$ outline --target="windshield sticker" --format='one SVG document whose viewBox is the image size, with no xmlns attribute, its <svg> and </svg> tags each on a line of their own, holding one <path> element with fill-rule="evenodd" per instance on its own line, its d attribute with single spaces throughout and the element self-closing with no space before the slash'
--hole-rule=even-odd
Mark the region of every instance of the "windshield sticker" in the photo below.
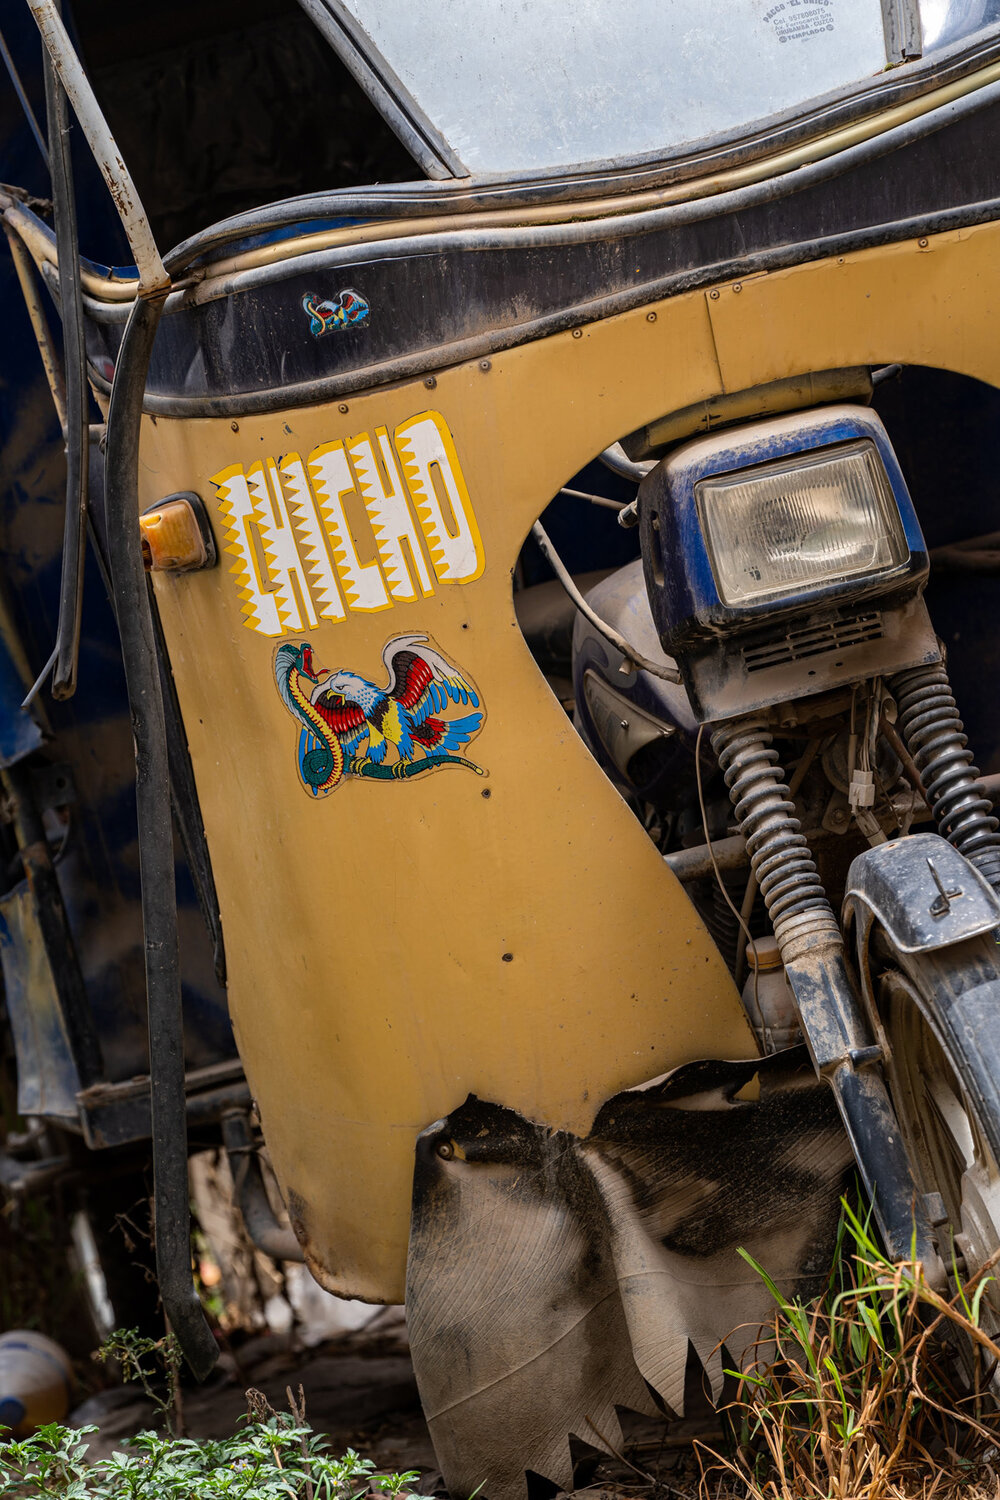
<svg viewBox="0 0 1000 1500">
<path fill-rule="evenodd" d="M 284 643 L 274 651 L 274 677 L 284 705 L 299 727 L 295 760 L 303 790 L 316 799 L 330 794 L 347 777 L 386 781 L 403 780 L 448 766 L 464 767 L 482 776 L 488 773 L 460 753 L 480 730 L 485 718 L 479 695 L 466 674 L 430 645 L 426 634 L 393 637 L 383 649 L 382 662 L 388 680 L 383 686 L 352 670 L 319 668 L 310 642 Z"/>
<path fill-rule="evenodd" d="M 236 581 L 247 628 L 273 638 L 315 627 L 323 620 L 343 621 L 352 613 L 371 613 L 433 595 L 440 585 L 471 583 L 482 575 L 485 561 L 480 533 L 451 432 L 439 412 L 424 412 L 397 425 L 390 439 L 387 427 L 317 446 L 304 458 L 295 452 L 259 460 L 246 469 L 238 463 L 213 476 L 226 533 L 226 551 L 235 559 L 230 570 Z"/>
<path fill-rule="evenodd" d="M 342 329 L 363 322 L 370 314 L 370 304 L 361 294 L 352 289 L 342 289 L 336 300 L 321 300 L 314 294 L 306 294 L 302 299 L 303 308 L 310 318 L 310 330 L 314 337 L 320 337 L 334 330 Z"/>
<path fill-rule="evenodd" d="M 771 23 L 778 41 L 782 43 L 801 40 L 814 36 L 834 31 L 834 0 L 779 0 L 762 15 L 764 22 Z"/>
</svg>

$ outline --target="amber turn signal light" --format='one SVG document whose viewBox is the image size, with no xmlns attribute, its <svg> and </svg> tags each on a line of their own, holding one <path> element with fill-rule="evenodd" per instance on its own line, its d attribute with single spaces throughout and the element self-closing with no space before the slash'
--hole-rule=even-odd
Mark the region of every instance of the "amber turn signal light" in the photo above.
<svg viewBox="0 0 1000 1500">
<path fill-rule="evenodd" d="M 185 572 L 213 567 L 217 559 L 216 547 L 205 507 L 198 495 L 187 492 L 171 495 L 141 514 L 139 519 L 143 560 L 147 571 Z"/>
</svg>

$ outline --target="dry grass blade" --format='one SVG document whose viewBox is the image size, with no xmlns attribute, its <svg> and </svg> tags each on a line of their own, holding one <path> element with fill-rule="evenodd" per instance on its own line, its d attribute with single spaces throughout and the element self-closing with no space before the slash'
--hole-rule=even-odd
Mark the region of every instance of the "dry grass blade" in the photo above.
<svg viewBox="0 0 1000 1500">
<path fill-rule="evenodd" d="M 993 1466 L 1000 1448 L 1000 1416 L 990 1389 L 991 1372 L 1000 1364 L 1000 1347 L 982 1326 L 985 1292 L 1000 1251 L 948 1299 L 927 1285 L 920 1262 L 890 1263 L 873 1238 L 868 1225 L 845 1201 L 834 1268 L 823 1294 L 807 1305 L 785 1297 L 764 1270 L 743 1254 L 765 1281 L 775 1301 L 775 1312 L 738 1373 L 736 1398 L 727 1409 L 735 1440 L 731 1457 L 699 1444 L 702 1500 L 707 1500 L 728 1481 L 754 1500 L 947 1500 L 961 1492 L 962 1500 L 994 1500 L 999 1491 Z M 976 1378 L 971 1391 L 963 1377 L 960 1349 L 975 1353 Z M 995 1363 L 984 1373 L 981 1367 L 984 1353 Z"/>
</svg>

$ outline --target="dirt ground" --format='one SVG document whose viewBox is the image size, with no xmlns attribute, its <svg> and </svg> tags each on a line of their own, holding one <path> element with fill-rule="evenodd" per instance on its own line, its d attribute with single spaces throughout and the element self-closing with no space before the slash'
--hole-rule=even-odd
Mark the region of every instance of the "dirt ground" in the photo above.
<svg viewBox="0 0 1000 1500">
<path fill-rule="evenodd" d="M 305 1389 L 307 1419 L 314 1429 L 327 1435 L 337 1454 L 351 1447 L 374 1462 L 379 1472 L 416 1470 L 420 1477 L 414 1489 L 425 1495 L 446 1494 L 420 1405 L 408 1349 L 405 1320 L 401 1308 L 375 1310 L 366 1325 L 304 1350 L 292 1334 L 252 1336 L 237 1351 L 224 1352 L 218 1369 L 206 1386 L 183 1391 L 183 1416 L 186 1435 L 197 1438 L 221 1437 L 232 1432 L 238 1417 L 246 1411 L 245 1389 L 260 1389 L 275 1409 L 287 1409 L 286 1387 Z M 578 1477 L 592 1500 L 603 1492 L 621 1497 L 647 1495 L 695 1497 L 698 1471 L 690 1443 L 694 1434 L 713 1440 L 712 1417 L 708 1414 L 672 1425 L 622 1414 L 627 1443 L 619 1459 L 584 1462 Z M 153 1407 L 134 1387 L 100 1391 L 74 1410 L 71 1420 L 77 1426 L 96 1424 L 100 1430 L 91 1440 L 91 1457 L 109 1456 L 127 1436 L 153 1425 Z"/>
</svg>

